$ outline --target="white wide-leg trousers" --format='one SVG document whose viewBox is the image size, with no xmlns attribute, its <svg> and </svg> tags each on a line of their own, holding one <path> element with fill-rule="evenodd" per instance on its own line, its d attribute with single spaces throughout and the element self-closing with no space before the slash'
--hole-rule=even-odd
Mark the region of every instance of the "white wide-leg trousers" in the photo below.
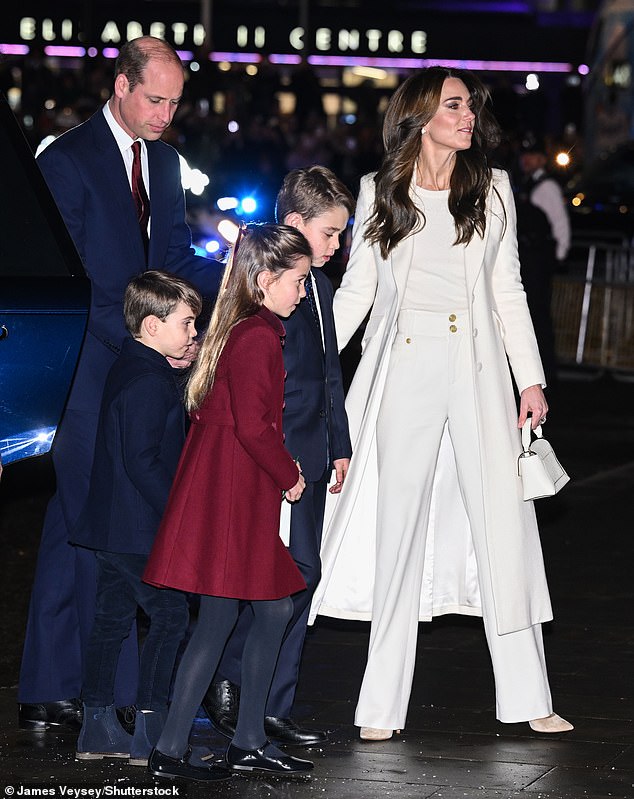
<svg viewBox="0 0 634 799">
<path fill-rule="evenodd" d="M 377 439 L 379 475 L 376 568 L 369 652 L 355 717 L 355 725 L 385 729 L 402 729 L 405 724 L 415 664 L 421 585 L 433 478 L 443 431 L 447 424 L 455 455 L 461 492 L 472 531 L 486 636 L 494 671 L 497 719 L 504 722 L 518 722 L 544 717 L 553 712 L 545 661 L 541 625 L 502 635 L 497 633 L 491 583 L 486 551 L 482 489 L 470 348 L 470 331 L 466 313 L 444 314 L 420 311 L 402 311 L 377 424 Z"/>
</svg>

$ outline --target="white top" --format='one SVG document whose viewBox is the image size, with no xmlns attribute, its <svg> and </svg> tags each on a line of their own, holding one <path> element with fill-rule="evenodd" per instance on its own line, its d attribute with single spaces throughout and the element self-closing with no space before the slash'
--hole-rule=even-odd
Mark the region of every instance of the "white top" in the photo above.
<svg viewBox="0 0 634 799">
<path fill-rule="evenodd" d="M 414 235 L 414 253 L 402 305 L 402 310 L 421 310 L 443 312 L 466 311 L 468 307 L 465 272 L 465 248 L 463 244 L 455 245 L 456 233 L 454 220 L 448 209 L 449 190 L 429 190 L 415 186 L 416 201 L 425 216 L 425 226 Z"/>
</svg>

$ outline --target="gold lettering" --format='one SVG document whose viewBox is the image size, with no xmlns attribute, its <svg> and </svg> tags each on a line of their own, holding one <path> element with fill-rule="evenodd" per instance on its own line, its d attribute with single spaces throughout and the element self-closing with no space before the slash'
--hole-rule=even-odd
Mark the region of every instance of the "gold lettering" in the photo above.
<svg viewBox="0 0 634 799">
<path fill-rule="evenodd" d="M 427 46 L 427 35 L 425 31 L 413 31 L 411 37 L 411 48 L 413 53 L 418 54 L 422 54 L 426 52 Z"/>
<path fill-rule="evenodd" d="M 152 22 L 149 29 L 150 35 L 159 38 L 164 39 L 165 35 L 165 24 L 161 22 Z"/>
<path fill-rule="evenodd" d="M 403 50 L 403 35 L 401 31 L 395 30 L 390 30 L 388 33 L 387 45 L 389 52 L 397 53 L 401 53 Z"/>
<path fill-rule="evenodd" d="M 340 51 L 353 50 L 358 50 L 359 46 L 359 30 L 352 30 L 340 29 L 338 36 L 338 47 Z"/>
<path fill-rule="evenodd" d="M 315 45 L 318 50 L 325 51 L 330 49 L 331 43 L 331 29 L 327 28 L 318 28 L 315 33 Z"/>
<path fill-rule="evenodd" d="M 52 20 L 47 18 L 42 20 L 42 38 L 46 41 L 52 41 L 56 38 L 53 26 Z"/>
<path fill-rule="evenodd" d="M 239 47 L 246 47 L 248 43 L 248 29 L 246 25 L 241 25 L 237 27 L 236 38 L 236 42 Z"/>
<path fill-rule="evenodd" d="M 194 26 L 193 33 L 193 40 L 195 46 L 202 46 L 205 42 L 206 34 L 204 26 L 202 24 L 198 24 Z"/>
<path fill-rule="evenodd" d="M 20 19 L 19 27 L 20 37 L 23 40 L 30 41 L 36 38 L 36 20 L 32 17 L 25 17 Z"/>
<path fill-rule="evenodd" d="M 107 21 L 103 29 L 101 35 L 101 40 L 104 44 L 121 42 L 121 35 L 116 23 L 112 21 Z"/>
<path fill-rule="evenodd" d="M 173 33 L 173 38 L 174 44 L 179 46 L 184 44 L 185 39 L 185 35 L 188 29 L 188 27 L 185 23 L 181 23 L 177 22 L 177 23 L 172 24 L 171 28 Z"/>
<path fill-rule="evenodd" d="M 374 52 L 378 50 L 381 37 L 382 37 L 382 32 L 378 30 L 374 29 L 366 30 L 366 37 L 368 42 L 368 46 L 369 50 Z"/>
<path fill-rule="evenodd" d="M 143 30 L 142 25 L 138 22 L 134 21 L 130 21 L 127 25 L 126 30 L 126 35 L 128 42 L 143 35 Z"/>
<path fill-rule="evenodd" d="M 304 29 L 301 27 L 296 27 L 291 30 L 289 37 L 289 42 L 292 47 L 296 50 L 302 50 L 304 46 L 303 40 L 304 34 Z"/>
</svg>

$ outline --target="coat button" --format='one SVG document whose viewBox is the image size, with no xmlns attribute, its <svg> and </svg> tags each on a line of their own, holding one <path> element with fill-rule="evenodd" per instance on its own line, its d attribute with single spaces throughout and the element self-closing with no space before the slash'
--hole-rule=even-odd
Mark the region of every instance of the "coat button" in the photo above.
<svg viewBox="0 0 634 799">
<path fill-rule="evenodd" d="M 473 336 L 473 337 L 477 337 L 478 333 L 478 332 L 477 328 L 474 328 L 472 332 Z"/>
<path fill-rule="evenodd" d="M 453 314 L 454 313 L 450 314 L 448 318 L 450 322 L 455 322 L 457 317 L 456 316 L 457 315 Z"/>
<path fill-rule="evenodd" d="M 476 368 L 478 372 L 481 372 L 482 370 L 482 364 L 483 363 L 479 362 L 476 364 Z"/>
<path fill-rule="evenodd" d="M 457 332 L 457 326 L 452 324 L 449 328 L 450 332 L 454 333 Z"/>
<path fill-rule="evenodd" d="M 324 410 L 320 410 L 319 415 L 322 419 L 323 418 L 326 416 L 326 412 Z"/>
<path fill-rule="evenodd" d="M 407 344 L 410 344 L 411 342 L 411 338 L 407 337 L 405 340 Z"/>
</svg>

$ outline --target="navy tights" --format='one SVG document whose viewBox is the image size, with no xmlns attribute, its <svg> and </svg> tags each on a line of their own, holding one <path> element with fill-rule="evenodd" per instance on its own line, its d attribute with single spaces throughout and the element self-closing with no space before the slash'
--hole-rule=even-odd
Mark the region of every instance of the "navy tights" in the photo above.
<svg viewBox="0 0 634 799">
<path fill-rule="evenodd" d="M 181 758 L 186 750 L 194 718 L 217 667 L 228 639 L 237 620 L 240 600 L 201 595 L 197 623 L 180 662 L 175 681 L 172 701 L 166 723 L 157 745 L 158 751 L 170 757 Z M 275 600 L 255 600 L 250 602 L 254 616 L 243 651 L 241 673 L 241 698 L 236 731 L 232 744 L 242 749 L 257 749 L 265 744 L 264 718 L 266 702 L 284 633 L 293 612 L 293 603 L 289 596 Z"/>
</svg>

